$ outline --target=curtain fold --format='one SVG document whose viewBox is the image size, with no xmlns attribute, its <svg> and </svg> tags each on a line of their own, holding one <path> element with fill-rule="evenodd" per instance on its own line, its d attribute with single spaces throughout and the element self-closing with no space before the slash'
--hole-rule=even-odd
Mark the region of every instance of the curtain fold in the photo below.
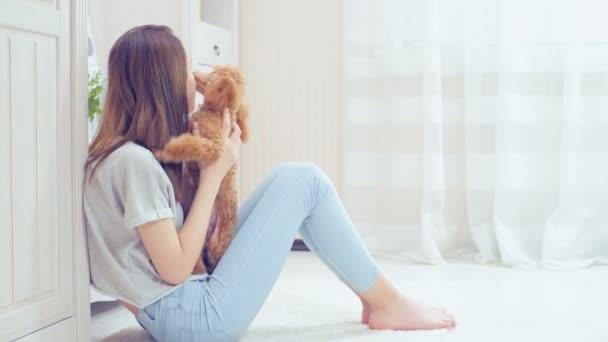
<svg viewBox="0 0 608 342">
<path fill-rule="evenodd" d="M 608 28 L 601 13 L 608 13 L 608 5 L 600 1 L 446 0 L 345 0 L 345 42 L 344 201 L 368 245 L 374 252 L 419 262 L 442 263 L 448 258 L 465 258 L 483 262 L 498 262 L 513 266 L 570 269 L 608 262 Z"/>
</svg>

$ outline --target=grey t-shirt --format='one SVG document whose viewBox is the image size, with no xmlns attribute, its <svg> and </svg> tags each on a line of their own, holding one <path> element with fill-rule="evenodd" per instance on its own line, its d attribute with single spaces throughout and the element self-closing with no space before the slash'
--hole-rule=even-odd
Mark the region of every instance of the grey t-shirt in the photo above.
<svg viewBox="0 0 608 342">
<path fill-rule="evenodd" d="M 172 218 L 178 231 L 183 223 L 183 214 L 181 206 L 175 199 L 172 184 L 160 164 L 149 150 L 132 142 L 128 142 L 110 154 L 106 159 L 102 161 L 89 182 L 90 167 L 85 173 L 83 204 L 86 221 L 89 261 L 91 274 L 91 283 L 99 292 L 130 303 L 140 308 L 144 307 L 161 298 L 177 288 L 161 280 L 148 255 L 138 234 L 136 227 L 145 223 L 163 219 Z M 191 278 L 202 278 L 207 275 L 191 276 Z"/>
</svg>

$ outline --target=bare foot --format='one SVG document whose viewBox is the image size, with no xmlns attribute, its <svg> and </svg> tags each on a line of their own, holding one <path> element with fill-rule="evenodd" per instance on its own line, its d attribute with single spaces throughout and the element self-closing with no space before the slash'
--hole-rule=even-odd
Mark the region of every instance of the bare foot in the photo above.
<svg viewBox="0 0 608 342">
<path fill-rule="evenodd" d="M 366 302 L 362 301 L 362 308 L 361 323 L 366 324 L 368 324 L 371 311 L 371 309 L 370 305 Z"/>
<path fill-rule="evenodd" d="M 431 307 L 407 298 L 402 298 L 391 306 L 381 310 L 372 310 L 369 316 L 369 322 L 368 324 L 371 329 L 382 330 L 388 329 L 393 330 L 429 330 L 434 329 L 453 328 L 457 325 L 453 316 L 449 314 L 443 309 Z"/>
</svg>

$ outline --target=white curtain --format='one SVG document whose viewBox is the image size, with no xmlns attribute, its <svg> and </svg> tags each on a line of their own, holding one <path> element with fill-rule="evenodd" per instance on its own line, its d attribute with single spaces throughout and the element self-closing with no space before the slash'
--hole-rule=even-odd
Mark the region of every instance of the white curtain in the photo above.
<svg viewBox="0 0 608 342">
<path fill-rule="evenodd" d="M 345 0 L 345 84 L 344 201 L 369 246 L 375 252 L 425 263 L 441 263 L 450 258 L 464 258 L 515 266 L 572 269 L 608 262 L 608 2 L 583 0 Z"/>
</svg>

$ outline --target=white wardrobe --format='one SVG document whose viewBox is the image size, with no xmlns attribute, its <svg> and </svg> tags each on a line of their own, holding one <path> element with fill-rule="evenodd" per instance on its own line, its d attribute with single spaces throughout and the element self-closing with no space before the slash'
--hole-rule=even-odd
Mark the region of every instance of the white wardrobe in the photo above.
<svg viewBox="0 0 608 342">
<path fill-rule="evenodd" d="M 82 165 L 86 156 L 86 34 L 85 26 L 86 0 L 2 0 L 0 4 L 0 341 L 86 341 L 88 337 L 88 279 L 82 222 L 81 199 Z"/>
</svg>

